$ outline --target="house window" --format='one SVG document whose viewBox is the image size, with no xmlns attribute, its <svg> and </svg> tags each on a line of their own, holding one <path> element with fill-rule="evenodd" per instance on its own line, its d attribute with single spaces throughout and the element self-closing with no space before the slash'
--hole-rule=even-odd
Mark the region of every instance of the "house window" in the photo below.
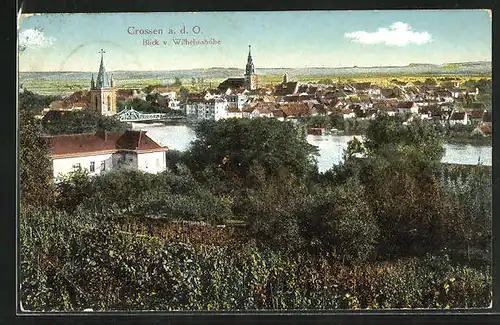
<svg viewBox="0 0 500 325">
<path fill-rule="evenodd" d="M 160 166 L 160 160 L 158 157 L 156 160 L 156 165 L 158 169 Z"/>
<path fill-rule="evenodd" d="M 90 170 L 89 168 L 90 172 L 95 172 L 95 162 L 91 161 L 93 162 L 90 162 Z"/>
<path fill-rule="evenodd" d="M 105 161 L 101 161 L 101 171 L 105 171 L 106 165 Z"/>
</svg>

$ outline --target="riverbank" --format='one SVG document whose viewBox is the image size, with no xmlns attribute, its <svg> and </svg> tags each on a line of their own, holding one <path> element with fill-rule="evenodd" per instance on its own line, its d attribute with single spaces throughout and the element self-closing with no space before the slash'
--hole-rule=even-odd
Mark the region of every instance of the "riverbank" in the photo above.
<svg viewBox="0 0 500 325">
<path fill-rule="evenodd" d="M 196 135 L 193 124 L 155 124 L 151 125 L 140 123 L 133 123 L 132 125 L 134 130 L 144 130 L 162 145 L 167 146 L 171 149 L 182 151 L 187 150 L 192 141 L 196 139 Z M 361 139 L 362 135 L 353 132 L 353 134 L 308 135 L 307 139 L 310 144 L 317 146 L 319 151 L 318 162 L 318 169 L 323 172 L 342 161 L 343 150 L 347 147 L 348 142 L 355 136 Z M 492 150 L 491 143 L 487 145 L 482 145 L 478 143 L 453 143 L 449 142 L 444 144 L 446 152 L 442 162 L 447 163 L 453 163 L 469 165 L 476 165 L 479 161 L 481 164 L 491 166 L 492 162 Z"/>
<path fill-rule="evenodd" d="M 467 136 L 465 137 L 447 137 L 446 139 L 447 143 L 452 144 L 461 145 L 465 145 L 486 146 L 492 146 L 492 137 L 490 136 Z"/>
</svg>

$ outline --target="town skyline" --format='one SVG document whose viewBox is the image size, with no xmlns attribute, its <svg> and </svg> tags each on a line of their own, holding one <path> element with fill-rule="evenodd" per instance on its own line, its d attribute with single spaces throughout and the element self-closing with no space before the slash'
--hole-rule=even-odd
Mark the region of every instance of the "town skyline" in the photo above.
<svg viewBox="0 0 500 325">
<path fill-rule="evenodd" d="M 19 23 L 19 72 L 92 72 L 96 70 L 94 62 L 100 58 L 98 51 L 103 47 L 106 51 L 105 59 L 109 71 L 169 71 L 220 68 L 241 68 L 247 54 L 247 45 L 251 44 L 256 68 L 265 69 L 372 67 L 406 66 L 410 64 L 441 64 L 491 61 L 491 23 L 490 12 L 482 10 L 407 11 L 364 11 L 352 12 L 322 11 L 300 12 L 226 12 L 127 14 L 48 14 L 23 16 Z M 175 45 L 173 39 L 200 40 L 206 43 L 194 45 Z M 143 45 L 152 40 L 166 43 L 155 46 Z M 464 19 L 473 23 L 463 26 Z M 187 34 L 180 35 L 184 28 Z"/>
</svg>

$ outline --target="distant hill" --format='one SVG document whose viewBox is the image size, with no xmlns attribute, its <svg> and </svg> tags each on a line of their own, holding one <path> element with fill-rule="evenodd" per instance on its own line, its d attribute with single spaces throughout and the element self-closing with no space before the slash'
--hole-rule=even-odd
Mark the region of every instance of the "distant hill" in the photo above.
<svg viewBox="0 0 500 325">
<path fill-rule="evenodd" d="M 491 62 L 460 62 L 462 63 L 432 64 L 428 64 L 412 63 L 406 66 L 366 67 L 343 67 L 339 68 L 323 67 L 295 68 L 256 68 L 257 73 L 263 75 L 283 74 L 286 72 L 290 77 L 301 75 L 334 76 L 367 75 L 391 75 L 389 76 L 420 74 L 431 75 L 468 75 L 491 74 L 492 69 Z M 174 70 L 168 71 L 113 71 L 112 73 L 115 80 L 140 79 L 162 80 L 166 82 L 172 82 L 175 77 L 186 79 L 194 77 L 197 78 L 217 78 L 240 77 L 244 74 L 244 69 L 233 68 L 214 67 L 205 69 Z M 35 80 L 40 81 L 70 81 L 90 82 L 92 72 L 19 72 L 19 82 L 31 81 Z"/>
</svg>

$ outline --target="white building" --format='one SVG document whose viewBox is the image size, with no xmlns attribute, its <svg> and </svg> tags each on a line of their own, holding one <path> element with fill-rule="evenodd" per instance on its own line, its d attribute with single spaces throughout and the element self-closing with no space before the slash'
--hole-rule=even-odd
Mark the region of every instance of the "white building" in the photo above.
<svg viewBox="0 0 500 325">
<path fill-rule="evenodd" d="M 168 107 L 175 110 L 179 110 L 181 108 L 180 105 L 180 101 L 176 99 L 169 99 L 168 102 Z"/>
<path fill-rule="evenodd" d="M 228 102 L 229 105 L 232 105 L 236 107 L 241 110 L 242 109 L 247 105 L 249 97 L 248 94 L 248 90 L 244 89 L 242 90 L 232 91 L 231 93 L 227 94 L 224 96 Z"/>
<path fill-rule="evenodd" d="M 406 101 L 408 102 L 398 102 L 396 107 L 399 114 L 417 114 L 418 112 L 418 106 L 415 102 L 411 101 Z"/>
<path fill-rule="evenodd" d="M 454 112 L 450 117 L 449 119 L 449 123 L 450 125 L 454 125 L 459 124 L 466 125 L 470 122 L 468 120 L 468 116 L 467 112 Z"/>
<path fill-rule="evenodd" d="M 243 111 L 233 106 L 229 105 L 227 108 L 227 118 L 242 118 L 243 116 Z"/>
<path fill-rule="evenodd" d="M 129 168 L 151 173 L 157 173 L 166 170 L 166 157 L 165 152 L 169 148 L 161 146 L 148 136 L 146 135 L 146 131 L 125 131 L 123 132 L 102 132 L 95 134 L 76 134 L 45 137 L 50 145 L 54 179 L 62 174 L 66 174 L 78 167 L 86 169 L 90 175 L 96 175 L 112 169 L 121 168 Z"/>
<path fill-rule="evenodd" d="M 165 88 L 161 87 L 162 88 L 157 88 L 152 91 L 151 94 L 157 94 L 162 97 L 160 98 L 163 100 L 168 103 L 168 107 L 172 109 L 176 110 L 180 109 L 180 101 L 177 99 L 175 90 L 169 88 Z"/>
<path fill-rule="evenodd" d="M 176 91 L 172 89 L 168 88 L 156 88 L 150 92 L 152 93 L 150 94 L 158 94 L 169 99 L 176 99 Z"/>
<path fill-rule="evenodd" d="M 223 119 L 228 117 L 227 113 L 228 103 L 226 99 L 218 98 L 214 98 L 210 99 L 191 99 L 187 101 L 185 108 L 185 113 L 188 118 L 201 119 L 218 120 Z"/>
</svg>

